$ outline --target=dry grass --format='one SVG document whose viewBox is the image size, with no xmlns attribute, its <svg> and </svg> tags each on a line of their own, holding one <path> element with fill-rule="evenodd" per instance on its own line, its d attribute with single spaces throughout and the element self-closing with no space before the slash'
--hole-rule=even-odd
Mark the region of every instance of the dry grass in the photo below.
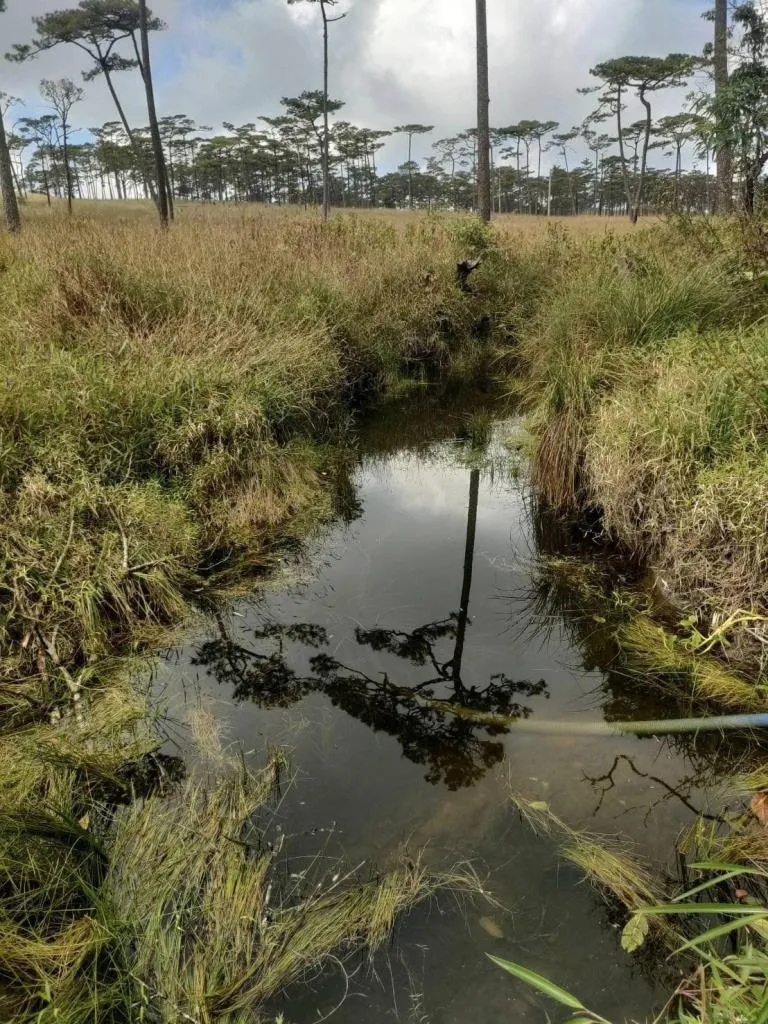
<svg viewBox="0 0 768 1024">
<path fill-rule="evenodd" d="M 494 216 L 493 225 L 502 237 L 510 235 L 531 239 L 539 238 L 542 232 L 552 228 L 567 232 L 577 238 L 603 238 L 609 234 L 620 237 L 637 235 L 645 229 L 661 223 L 661 218 L 655 217 L 644 218 L 637 226 L 630 224 L 628 217 L 603 217 L 586 214 L 582 215 L 562 217 L 549 217 L 520 214 L 503 214 Z"/>
<path fill-rule="evenodd" d="M 642 364 L 635 375 L 628 375 L 601 404 L 593 420 L 585 451 L 586 472 L 594 495 L 599 495 L 606 527 L 636 551 L 654 558 L 676 590 L 696 597 L 702 604 L 714 595 L 714 606 L 728 615 L 740 608 L 768 608 L 765 537 L 768 475 L 763 449 L 768 426 L 765 385 L 768 368 L 768 333 L 760 326 L 748 331 L 719 332 L 707 335 L 683 334 Z"/>
</svg>

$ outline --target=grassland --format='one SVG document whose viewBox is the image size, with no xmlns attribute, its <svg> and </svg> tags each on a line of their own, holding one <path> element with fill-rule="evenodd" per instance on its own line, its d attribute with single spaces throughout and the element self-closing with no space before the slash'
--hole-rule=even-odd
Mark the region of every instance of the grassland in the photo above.
<svg viewBox="0 0 768 1024">
<path fill-rule="evenodd" d="M 640 561 L 653 567 L 664 596 L 688 622 L 691 644 L 737 655 L 761 650 L 768 607 L 768 564 L 765 545 L 768 473 L 764 447 L 768 425 L 768 334 L 764 325 L 768 307 L 765 272 L 768 251 L 759 225 L 692 223 L 666 225 L 625 238 L 577 239 L 565 234 L 549 265 L 549 275 L 519 336 L 519 371 L 516 382 L 530 413 L 534 437 L 533 484 L 545 501 L 571 514 L 598 516 L 604 532 Z"/>
<path fill-rule="evenodd" d="M 82 204 L 71 222 L 58 210 L 30 204 L 22 236 L 0 239 L 0 624 L 3 769 L 0 773 L 0 942 L 10 966 L 0 978 L 0 1009 L 7 1020 L 235 1020 L 253 1019 L 272 979 L 278 986 L 337 947 L 381 939 L 395 912 L 431 889 L 425 874 L 395 871 L 373 887 L 355 880 L 312 909 L 334 942 L 294 927 L 289 897 L 254 974 L 254 932 L 211 914 L 221 892 L 237 890 L 243 919 L 266 921 L 268 859 L 245 860 L 248 818 L 266 801 L 269 773 L 254 779 L 218 753 L 209 779 L 175 783 L 152 769 L 157 740 L 145 700 L 131 685 L 123 655 L 150 649 L 164 630 L 269 564 L 281 547 L 333 514 L 341 447 L 361 406 L 387 394 L 488 373 L 521 397 L 531 425 L 533 482 L 542 500 L 570 515 L 598 517 L 605 533 L 664 579 L 674 635 L 645 619 L 630 624 L 626 643 L 641 657 L 666 655 L 658 670 L 698 678 L 705 702 L 733 709 L 755 706 L 754 676 L 723 670 L 715 655 L 741 661 L 763 648 L 768 601 L 766 550 L 768 383 L 766 246 L 760 227 L 680 223 L 631 232 L 625 222 L 584 217 L 563 223 L 505 216 L 488 232 L 469 217 L 338 213 L 326 227 L 311 210 L 182 207 L 173 230 L 163 235 L 145 204 Z M 214 853 L 173 878 L 177 902 L 164 886 L 141 888 L 181 830 L 207 837 Z M 482 255 L 469 293 L 456 287 L 457 260 Z M 179 948 L 178 935 L 199 933 L 211 940 Z M 287 945 L 305 950 L 305 960 L 280 958 Z M 169 928 L 169 906 L 182 926 Z"/>
<path fill-rule="evenodd" d="M 533 436 L 532 481 L 543 501 L 568 516 L 586 520 L 653 574 L 658 595 L 656 622 L 641 609 L 629 610 L 618 639 L 632 666 L 689 703 L 732 710 L 765 709 L 768 466 L 765 454 L 768 426 L 767 246 L 763 224 L 678 221 L 630 236 L 590 238 L 562 234 L 520 333 L 515 385 L 527 408 Z M 763 808 L 768 778 L 759 765 L 741 784 L 752 806 L 715 824 L 699 821 L 679 843 L 679 854 L 695 866 L 687 884 L 675 886 L 658 878 L 655 895 L 623 885 L 625 877 L 647 878 L 628 871 L 602 843 L 580 841 L 563 853 L 628 910 L 627 949 L 643 943 L 650 926 L 662 919 L 683 927 L 672 960 L 686 975 L 670 1001 L 670 1020 L 727 1024 L 764 1020 L 768 1003 L 765 908 L 768 871 L 768 836 Z"/>
</svg>

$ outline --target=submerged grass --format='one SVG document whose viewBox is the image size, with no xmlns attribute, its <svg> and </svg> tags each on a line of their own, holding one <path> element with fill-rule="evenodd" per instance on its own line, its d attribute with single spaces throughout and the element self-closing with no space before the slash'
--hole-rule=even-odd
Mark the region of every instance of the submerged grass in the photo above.
<svg viewBox="0 0 768 1024">
<path fill-rule="evenodd" d="M 556 838 L 563 856 L 576 864 L 597 887 L 619 903 L 628 915 L 620 943 L 628 956 L 646 947 L 645 957 L 657 958 L 660 950 L 684 976 L 654 1024 L 666 1021 L 681 1024 L 758 1024 L 766 1019 L 768 1004 L 768 921 L 766 875 L 768 864 L 768 837 L 763 796 L 755 815 L 736 815 L 728 823 L 699 820 L 678 840 L 678 859 L 688 867 L 680 883 L 658 877 L 612 839 L 574 830 L 564 823 L 546 806 L 513 795 L 512 801 L 532 827 Z M 501 968 L 573 1012 L 573 1021 L 608 1021 L 584 1007 L 577 996 L 558 987 L 555 980 L 538 975 L 523 966 L 492 958 Z M 745 781 L 751 787 L 759 782 L 756 772 Z M 660 941 L 647 951 L 649 935 Z"/>
<path fill-rule="evenodd" d="M 632 617 L 620 630 L 620 641 L 623 649 L 638 668 L 656 678 L 667 691 L 677 691 L 695 702 L 712 704 L 727 709 L 764 710 L 766 703 L 766 687 L 755 685 L 754 681 L 743 678 L 713 657 L 688 650 L 683 640 L 646 615 L 639 614 Z"/>
<path fill-rule="evenodd" d="M 510 798 L 522 817 L 535 832 L 553 837 L 557 843 L 562 856 L 581 870 L 589 881 L 602 893 L 608 896 L 631 914 L 646 906 L 659 902 L 663 898 L 664 888 L 650 869 L 617 840 L 572 828 L 552 811 L 546 803 L 528 801 L 514 792 Z M 672 933 L 667 933 L 667 939 L 673 939 Z"/>
<path fill-rule="evenodd" d="M 82 722 L 81 742 L 90 752 L 76 771 L 68 771 L 66 740 L 31 740 L 18 751 L 11 779 L 4 761 L 0 843 L 0 1007 L 8 1024 L 88 1021 L 240 1024 L 261 1019 L 263 1003 L 287 986 L 364 948 L 375 949 L 389 934 L 397 916 L 440 889 L 478 891 L 479 883 L 470 870 L 435 877 L 419 861 L 407 859 L 369 880 L 321 860 L 298 878 L 288 874 L 282 842 L 272 842 L 267 832 L 286 765 L 277 752 L 261 772 L 251 772 L 240 757 L 222 748 L 207 716 L 198 716 L 196 730 L 202 755 L 193 775 L 179 783 L 161 776 L 144 796 L 120 783 L 120 766 L 138 757 L 147 735 L 125 742 L 138 725 L 132 714 L 105 710 L 89 727 L 101 746 L 96 750 Z M 91 788 L 82 785 L 90 761 L 101 769 L 90 773 Z M 29 773 L 22 788 L 18 780 L 23 765 Z"/>
</svg>

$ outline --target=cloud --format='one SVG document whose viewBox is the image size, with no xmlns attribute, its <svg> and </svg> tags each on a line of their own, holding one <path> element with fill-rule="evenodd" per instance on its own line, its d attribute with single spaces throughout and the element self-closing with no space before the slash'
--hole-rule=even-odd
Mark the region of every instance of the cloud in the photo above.
<svg viewBox="0 0 768 1024">
<path fill-rule="evenodd" d="M 169 23 L 168 31 L 154 38 L 158 101 L 162 113 L 184 113 L 217 129 L 224 120 L 243 123 L 277 112 L 281 98 L 322 84 L 322 42 L 319 10 L 315 4 L 289 6 L 285 0 L 153 0 L 152 9 Z M 710 29 L 701 18 L 701 4 L 687 0 L 488 0 L 491 59 L 492 123 L 502 126 L 524 118 L 557 119 L 565 128 L 580 121 L 589 110 L 589 99 L 576 95 L 576 88 L 589 83 L 589 68 L 602 59 L 627 53 L 700 52 Z M 434 134 L 416 141 L 414 156 L 425 157 L 433 140 L 470 126 L 474 117 L 474 5 L 467 0 L 341 0 L 334 13 L 348 12 L 346 18 L 330 27 L 331 93 L 346 102 L 343 118 L 382 129 L 411 120 L 436 125 Z M 37 88 L 40 77 L 78 76 L 86 58 L 73 47 L 62 47 L 27 64 L 0 66 L 0 87 L 39 108 Z M 31 16 L 63 6 L 61 0 L 9 0 L 7 13 L 0 18 L 4 47 L 31 37 Z M 82 125 L 98 124 L 115 116 L 103 81 L 92 82 L 75 116 Z M 131 120 L 145 123 L 141 85 L 137 75 L 125 74 L 116 79 Z M 404 159 L 403 139 L 390 141 L 381 166 L 392 166 Z M 661 100 L 660 113 L 675 108 L 676 97 Z"/>
</svg>

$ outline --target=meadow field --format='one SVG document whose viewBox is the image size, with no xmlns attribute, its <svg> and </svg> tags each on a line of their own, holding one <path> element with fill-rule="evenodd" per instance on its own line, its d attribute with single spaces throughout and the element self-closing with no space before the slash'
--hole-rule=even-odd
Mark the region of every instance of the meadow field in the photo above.
<svg viewBox="0 0 768 1024">
<path fill-rule="evenodd" d="M 760 224 L 683 218 L 631 228 L 623 219 L 499 217 L 489 229 L 467 215 L 339 211 L 326 226 L 314 210 L 182 205 L 170 232 L 158 230 L 151 207 L 140 203 L 77 203 L 75 217 L 35 201 L 19 236 L 0 238 L 0 624 L 3 769 L 0 778 L 0 868 L 13 893 L 0 910 L 0 943 L 8 953 L 4 1020 L 79 1021 L 123 1019 L 142 991 L 163 1020 L 245 1020 L 266 995 L 345 940 L 381 941 L 396 912 L 439 884 L 415 868 L 320 901 L 318 926 L 306 935 L 304 920 L 286 919 L 257 969 L 246 960 L 244 935 L 216 917 L 205 924 L 213 938 L 186 959 L 162 916 L 168 892 L 135 890 L 180 826 L 211 836 L 235 830 L 247 806 L 267 800 L 269 777 L 244 776 L 208 738 L 219 780 L 211 792 L 194 783 L 174 800 L 113 812 L 125 800 L 127 771 L 157 747 L 144 697 L 132 687 L 132 658 L 150 656 L 169 630 L 266 571 L 285 546 L 334 514 L 334 486 L 359 413 L 387 397 L 479 380 L 518 401 L 530 431 L 531 482 L 537 500 L 592 529 L 654 575 L 664 596 L 665 614 L 633 634 L 635 650 L 670 670 L 701 652 L 717 657 L 721 675 L 701 673 L 689 696 L 694 707 L 763 708 L 768 609 L 768 329 L 768 242 Z M 244 865 L 241 849 L 195 863 L 180 911 L 186 929 L 202 932 L 196 894 L 241 886 L 243 915 L 258 919 L 268 858 Z M 481 258 L 466 291 L 457 286 L 457 263 Z M 288 935 L 304 953 L 289 963 L 279 960 Z M 768 850 L 758 844 L 748 854 L 754 864 L 768 862 Z M 136 937 L 149 919 L 153 927 L 138 948 Z"/>
</svg>

